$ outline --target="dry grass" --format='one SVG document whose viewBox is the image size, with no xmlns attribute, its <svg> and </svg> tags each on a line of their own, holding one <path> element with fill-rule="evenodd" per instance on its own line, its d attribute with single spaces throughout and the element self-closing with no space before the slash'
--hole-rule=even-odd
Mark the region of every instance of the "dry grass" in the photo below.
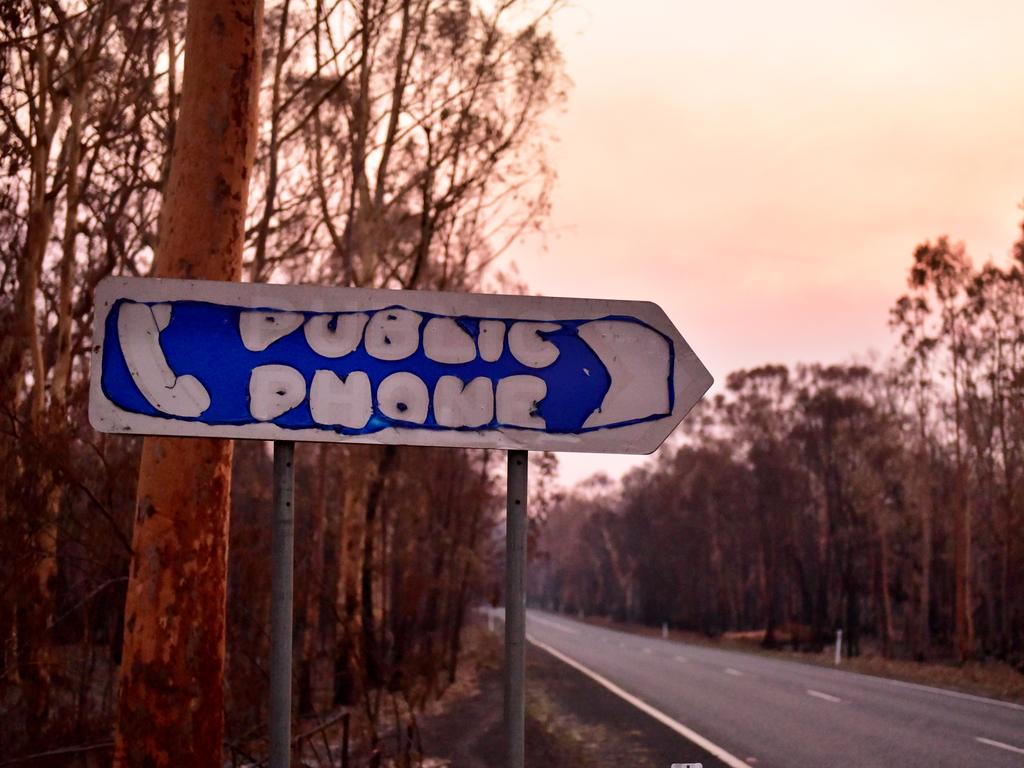
<svg viewBox="0 0 1024 768">
<path fill-rule="evenodd" d="M 938 687 L 1020 703 L 1024 703 L 1024 676 L 1010 665 L 1000 661 L 978 661 L 962 664 L 886 659 L 877 654 L 868 653 L 853 659 L 843 659 L 842 668 L 849 671 Z M 829 653 L 795 653 L 790 651 L 784 654 L 787 658 L 832 667 L 833 659 Z"/>
</svg>

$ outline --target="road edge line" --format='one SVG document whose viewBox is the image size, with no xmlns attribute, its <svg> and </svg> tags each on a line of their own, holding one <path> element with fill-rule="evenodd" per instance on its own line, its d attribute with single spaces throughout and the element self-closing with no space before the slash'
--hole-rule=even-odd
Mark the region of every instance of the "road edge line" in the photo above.
<svg viewBox="0 0 1024 768">
<path fill-rule="evenodd" d="M 972 701 L 1018 711 L 1024 711 L 1024 705 L 1014 702 L 964 692 L 960 691 L 891 678 L 883 678 L 878 676 L 842 670 L 847 673 L 882 680 L 892 685 L 955 698 Z"/>
<path fill-rule="evenodd" d="M 843 703 L 842 699 L 833 695 L 813 689 L 806 689 L 807 695 L 834 703 Z"/>
<path fill-rule="evenodd" d="M 712 645 L 695 645 L 684 640 L 651 638 L 664 643 L 670 643 L 677 646 L 689 646 L 704 649 L 715 653 L 736 654 L 761 658 L 772 663 L 776 663 L 814 670 L 823 670 L 831 673 L 917 690 L 927 693 L 942 695 L 1018 711 L 1024 711 L 1024 704 L 983 695 L 969 693 L 953 689 L 888 677 L 882 675 L 831 667 L 803 660 L 761 654 L 745 650 L 725 648 Z M 610 633 L 630 637 L 647 637 L 642 633 L 632 632 L 610 626 L 596 625 L 597 628 Z M 577 620 L 570 616 L 561 616 L 565 621 L 586 626 L 596 626 Z M 620 647 L 627 647 L 620 643 Z"/>
<path fill-rule="evenodd" d="M 621 688 L 606 678 L 563 653 L 527 634 L 527 640 L 531 643 L 590 678 L 614 694 L 711 754 L 732 768 L 750 768 L 748 764 L 676 720 Z"/>
</svg>

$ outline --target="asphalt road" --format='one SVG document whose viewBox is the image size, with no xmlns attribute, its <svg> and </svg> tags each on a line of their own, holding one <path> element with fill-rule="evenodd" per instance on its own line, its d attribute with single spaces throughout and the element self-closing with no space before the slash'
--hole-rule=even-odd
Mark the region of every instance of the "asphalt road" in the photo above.
<svg viewBox="0 0 1024 768">
<path fill-rule="evenodd" d="M 536 646 L 545 647 L 653 717 L 720 750 L 723 765 L 755 765 L 759 768 L 974 768 L 1024 767 L 1024 706 L 949 691 L 765 657 L 628 634 L 585 624 L 559 615 L 528 611 L 528 636 Z"/>
</svg>

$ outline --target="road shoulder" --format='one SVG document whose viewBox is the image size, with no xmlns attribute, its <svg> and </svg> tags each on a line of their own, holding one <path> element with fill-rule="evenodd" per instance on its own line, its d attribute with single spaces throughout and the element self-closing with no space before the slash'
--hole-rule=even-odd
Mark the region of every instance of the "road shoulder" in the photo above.
<svg viewBox="0 0 1024 768">
<path fill-rule="evenodd" d="M 527 651 L 527 692 L 526 765 L 531 766 L 568 766 L 582 768 L 668 768 L 673 763 L 700 763 L 706 768 L 720 768 L 721 762 L 689 741 L 532 643 Z M 444 710 L 420 718 L 419 729 L 426 765 L 456 768 L 492 768 L 503 764 L 501 642 L 499 635 L 481 636 L 480 666 L 473 691 L 445 703 Z"/>
</svg>

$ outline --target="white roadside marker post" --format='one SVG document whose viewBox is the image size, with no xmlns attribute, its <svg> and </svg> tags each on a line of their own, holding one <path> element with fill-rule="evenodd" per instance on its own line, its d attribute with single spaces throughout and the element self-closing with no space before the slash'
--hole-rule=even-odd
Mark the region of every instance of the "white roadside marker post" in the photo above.
<svg viewBox="0 0 1024 768">
<path fill-rule="evenodd" d="M 841 628 L 837 630 L 834 654 L 834 666 L 840 666 L 841 662 L 842 636 L 843 632 Z"/>
</svg>

